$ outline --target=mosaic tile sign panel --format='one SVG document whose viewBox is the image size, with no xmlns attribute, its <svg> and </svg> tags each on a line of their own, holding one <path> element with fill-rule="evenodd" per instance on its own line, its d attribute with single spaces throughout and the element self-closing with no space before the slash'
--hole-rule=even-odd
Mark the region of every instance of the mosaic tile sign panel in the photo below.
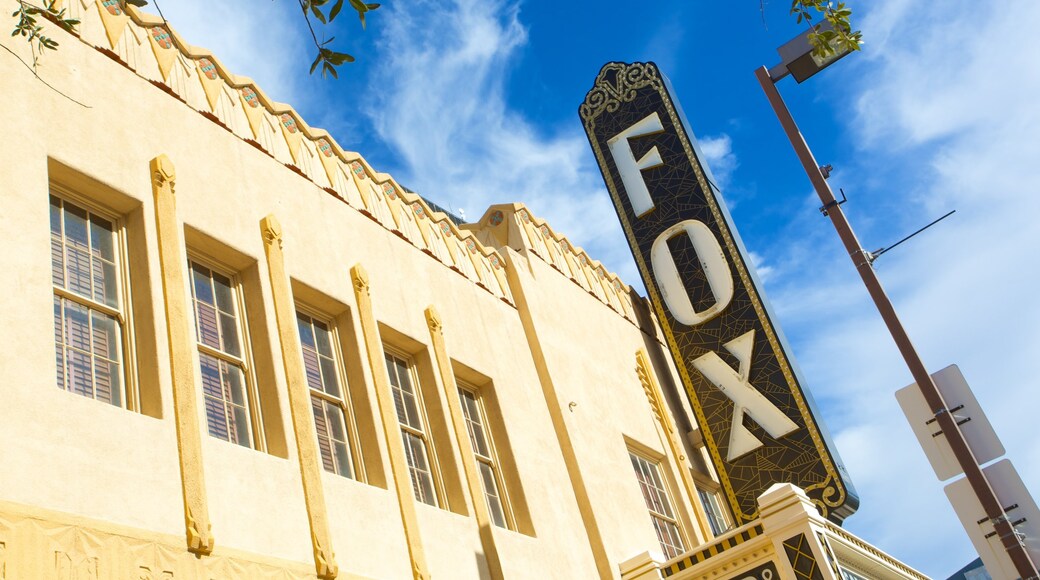
<svg viewBox="0 0 1040 580">
<path fill-rule="evenodd" d="M 607 63 L 578 110 L 671 351 L 738 526 L 757 518 L 757 497 L 776 482 L 788 482 L 802 487 L 826 517 L 839 523 L 859 506 L 858 498 L 816 412 L 778 328 L 772 322 L 748 258 L 707 167 L 701 161 L 694 140 L 661 72 L 654 63 Z"/>
</svg>

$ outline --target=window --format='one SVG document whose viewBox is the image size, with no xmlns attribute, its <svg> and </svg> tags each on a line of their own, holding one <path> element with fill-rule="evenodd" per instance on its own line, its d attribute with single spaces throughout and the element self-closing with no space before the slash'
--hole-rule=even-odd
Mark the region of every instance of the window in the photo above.
<svg viewBox="0 0 1040 580">
<path fill-rule="evenodd" d="M 490 434 L 485 426 L 487 423 L 483 406 L 477 394 L 469 389 L 460 387 L 458 390 L 470 440 L 473 448 L 486 499 L 492 520 L 496 526 L 507 528 L 505 504 L 501 490 L 503 489 L 496 464 L 494 448 L 490 439 Z"/>
<path fill-rule="evenodd" d="M 421 412 L 422 407 L 420 395 L 416 388 L 412 365 L 410 361 L 389 353 L 385 353 L 386 364 L 400 426 L 408 466 L 416 499 L 432 506 L 438 506 L 433 474 L 429 457 L 429 446 Z"/>
<path fill-rule="evenodd" d="M 643 497 L 650 515 L 661 547 L 668 559 L 674 558 L 685 551 L 676 518 L 673 512 L 659 472 L 659 467 L 656 462 L 652 462 L 630 451 L 630 459 L 642 492 Z"/>
<path fill-rule="evenodd" d="M 211 436 L 248 447 L 253 447 L 253 437 L 251 425 L 246 350 L 236 283 L 233 276 L 216 271 L 194 260 L 189 260 L 191 289 L 208 432 Z"/>
<path fill-rule="evenodd" d="M 117 406 L 124 406 L 127 392 L 125 302 L 119 229 L 115 221 L 64 199 L 51 195 L 50 200 L 50 215 L 54 324 L 56 350 L 57 384 L 59 388 Z"/>
<path fill-rule="evenodd" d="M 711 531 L 714 536 L 719 536 L 729 529 L 725 518 L 723 509 L 717 492 L 710 492 L 698 487 L 697 492 L 705 512 Z"/>
<path fill-rule="evenodd" d="M 302 353 L 307 382 L 310 388 L 312 407 L 322 463 L 325 470 L 354 479 L 353 465 L 347 428 L 347 409 L 345 402 L 343 381 L 335 355 L 334 340 L 329 324 L 297 311 L 297 319 L 302 348 Z"/>
</svg>

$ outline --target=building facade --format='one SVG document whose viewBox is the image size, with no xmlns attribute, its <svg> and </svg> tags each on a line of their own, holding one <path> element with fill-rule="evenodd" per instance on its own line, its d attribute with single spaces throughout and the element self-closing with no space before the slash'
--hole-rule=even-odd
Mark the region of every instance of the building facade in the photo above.
<svg viewBox="0 0 1040 580">
<path fill-rule="evenodd" d="M 521 204 L 494 205 L 476 222 L 459 226 L 282 103 L 273 102 L 250 79 L 228 72 L 212 54 L 189 45 L 161 21 L 112 0 L 67 0 L 63 7 L 80 22 L 77 38 L 45 23 L 62 47 L 38 61 L 22 39 L 2 40 L 11 53 L 0 61 L 0 100 L 10 112 L 2 152 L 0 228 L 9 248 L 0 257 L 8 346 L 0 357 L 0 437 L 6 443 L 0 470 L 0 578 L 564 578 L 839 577 L 918 578 L 922 576 L 823 519 L 799 490 L 778 485 L 761 499 L 762 520 L 734 529 L 653 314 L 631 288 Z"/>
</svg>

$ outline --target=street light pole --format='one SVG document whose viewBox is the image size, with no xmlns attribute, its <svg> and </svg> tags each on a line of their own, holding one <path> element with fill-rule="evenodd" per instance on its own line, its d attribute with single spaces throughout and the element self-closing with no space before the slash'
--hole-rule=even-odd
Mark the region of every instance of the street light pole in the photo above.
<svg viewBox="0 0 1040 580">
<path fill-rule="evenodd" d="M 823 205 L 821 209 L 831 220 L 875 304 L 944 435 L 947 439 L 959 464 L 997 533 L 1021 578 L 1027 580 L 1038 578 L 1037 568 L 1016 533 L 1006 513 L 972 453 L 963 434 L 902 325 L 873 268 L 870 254 L 859 243 L 849 223 L 775 85 L 768 69 L 761 67 L 755 73 L 774 111 L 783 127 Z"/>
</svg>

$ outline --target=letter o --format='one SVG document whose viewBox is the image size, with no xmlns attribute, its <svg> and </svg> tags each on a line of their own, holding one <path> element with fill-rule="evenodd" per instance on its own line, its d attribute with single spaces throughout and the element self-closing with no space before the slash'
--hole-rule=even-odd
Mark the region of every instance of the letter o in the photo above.
<svg viewBox="0 0 1040 580">
<path fill-rule="evenodd" d="M 730 269 L 724 253 L 718 241 L 707 225 L 697 220 L 685 220 L 668 228 L 655 239 L 651 251 L 651 261 L 654 277 L 667 309 L 678 322 L 691 326 L 699 325 L 717 316 L 729 305 L 734 293 L 734 283 Z M 693 245 L 715 299 L 715 303 L 710 307 L 701 311 L 696 310 L 682 281 L 667 241 L 680 232 L 685 232 Z"/>
</svg>

